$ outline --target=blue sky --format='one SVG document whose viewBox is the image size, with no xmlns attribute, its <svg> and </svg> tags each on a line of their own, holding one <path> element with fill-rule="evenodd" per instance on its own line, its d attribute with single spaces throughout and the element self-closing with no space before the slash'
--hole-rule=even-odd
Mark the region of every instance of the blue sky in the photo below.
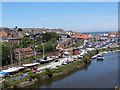
<svg viewBox="0 0 120 90">
<path fill-rule="evenodd" d="M 5 27 L 15 27 L 16 25 L 19 27 L 36 27 L 55 28 L 62 28 L 65 30 L 70 30 L 83 32 L 98 31 L 115 31 L 117 30 L 118 10 L 117 2 L 102 2 L 104 3 L 96 2 L 78 2 L 80 3 L 74 2 L 76 3 L 70 2 L 55 2 L 57 3 L 51 2 L 10 2 L 3 2 L 2 5 L 2 26 Z"/>
</svg>

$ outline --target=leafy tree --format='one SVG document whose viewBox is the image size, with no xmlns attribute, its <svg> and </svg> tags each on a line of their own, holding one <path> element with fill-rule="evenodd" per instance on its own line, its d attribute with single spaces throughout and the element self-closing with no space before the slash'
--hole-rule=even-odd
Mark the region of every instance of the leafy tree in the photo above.
<svg viewBox="0 0 120 90">
<path fill-rule="evenodd" d="M 18 30 L 16 31 L 22 32 L 22 28 L 18 28 Z"/>
<path fill-rule="evenodd" d="M 42 35 L 43 40 L 50 41 L 48 40 L 54 39 L 58 40 L 59 39 L 59 35 L 57 33 L 53 32 L 48 32 L 44 34 L 43 33 L 43 37 Z"/>
<path fill-rule="evenodd" d="M 42 42 L 46 43 L 45 44 L 45 48 L 44 46 L 46 52 L 47 51 L 51 51 L 55 50 L 55 48 L 57 45 L 57 41 L 59 38 L 60 37 L 57 33 L 53 32 L 48 32 L 44 34 L 43 33 L 42 38 L 40 36 L 37 41 L 38 42 L 44 43 Z M 38 47 L 36 49 L 41 52 L 43 51 L 43 45 L 38 45 Z M 40 42 L 40 40 L 41 40 L 41 41 Z M 45 41 L 46 42 L 44 42 L 44 41 Z"/>
<path fill-rule="evenodd" d="M 36 50 L 42 52 L 43 50 L 43 45 L 41 44 L 37 46 L 39 47 L 36 48 Z"/>
<path fill-rule="evenodd" d="M 31 41 L 29 37 L 24 37 L 21 41 L 20 45 L 24 48 L 28 47 L 31 43 Z"/>
<path fill-rule="evenodd" d="M 55 49 L 54 44 L 50 41 L 48 42 L 46 42 L 44 46 L 44 50 L 47 51 L 53 51 Z M 39 46 L 35 49 L 38 51 L 43 52 L 43 45 L 42 44 L 38 45 Z"/>
<path fill-rule="evenodd" d="M 53 47 L 52 41 L 51 43 L 50 41 L 46 43 L 45 46 L 45 51 L 50 51 L 54 50 L 54 45 Z"/>
<path fill-rule="evenodd" d="M 40 36 L 36 38 L 36 42 L 37 44 L 41 44 L 43 41 L 42 36 Z"/>
<path fill-rule="evenodd" d="M 20 45 L 16 44 L 14 44 L 14 49 L 19 48 L 20 48 Z"/>
<path fill-rule="evenodd" d="M 1 58 L 2 62 L 1 60 L 2 63 L 2 66 L 10 64 L 10 47 L 9 43 L 5 42 L 1 42 L 3 43 L 0 43 L 0 50 L 1 48 L 0 52 L 0 56 L 2 56 L 2 60 Z"/>
<path fill-rule="evenodd" d="M 16 25 L 14 29 L 17 30 L 18 28 Z"/>
</svg>

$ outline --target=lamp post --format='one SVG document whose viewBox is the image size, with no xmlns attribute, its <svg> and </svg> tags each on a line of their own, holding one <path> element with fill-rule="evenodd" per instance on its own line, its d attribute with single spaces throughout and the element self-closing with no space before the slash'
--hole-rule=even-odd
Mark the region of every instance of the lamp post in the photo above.
<svg viewBox="0 0 120 90">
<path fill-rule="evenodd" d="M 43 60 L 44 58 L 44 42 L 43 44 Z"/>
</svg>

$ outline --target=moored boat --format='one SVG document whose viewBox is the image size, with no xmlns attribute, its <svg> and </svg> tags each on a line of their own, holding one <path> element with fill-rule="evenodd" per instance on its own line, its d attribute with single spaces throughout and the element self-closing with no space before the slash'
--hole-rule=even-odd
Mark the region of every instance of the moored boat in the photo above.
<svg viewBox="0 0 120 90">
<path fill-rule="evenodd" d="M 91 58 L 94 59 L 98 58 L 97 57 L 97 55 L 95 55 Z"/>
<path fill-rule="evenodd" d="M 103 56 L 99 56 L 98 55 L 97 60 L 104 60 L 104 57 Z"/>
</svg>

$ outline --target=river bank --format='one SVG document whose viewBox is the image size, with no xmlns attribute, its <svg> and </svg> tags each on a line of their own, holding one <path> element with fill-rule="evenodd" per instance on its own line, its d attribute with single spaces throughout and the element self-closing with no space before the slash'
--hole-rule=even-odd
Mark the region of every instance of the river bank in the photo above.
<svg viewBox="0 0 120 90">
<path fill-rule="evenodd" d="M 59 77 L 53 80 L 54 79 L 49 79 L 51 80 L 44 82 L 46 83 L 42 83 L 42 82 L 38 84 L 37 83 L 30 88 L 41 88 L 39 89 L 44 88 L 115 88 L 115 86 L 118 86 L 118 52 L 109 52 L 111 53 L 107 53 L 102 56 L 104 56 L 104 60 L 102 61 L 97 61 L 97 59 L 92 60 L 91 64 L 86 67 L 82 68 L 84 69 L 79 70 L 79 69 L 71 74 L 70 75 L 68 74 L 63 77 Z"/>
<path fill-rule="evenodd" d="M 39 82 L 39 84 L 42 80 L 42 82 L 50 79 L 58 77 L 62 75 L 62 76 L 67 74 L 77 69 L 82 69 L 85 65 L 90 64 L 92 60 L 91 57 L 99 53 L 98 51 L 92 51 L 88 53 L 88 55 L 87 53 L 83 59 L 77 61 L 70 64 L 58 67 L 58 69 L 46 69 L 45 72 L 43 72 L 39 74 L 34 74 L 33 76 L 33 74 L 28 77 L 22 81 L 18 82 L 19 81 L 14 81 L 12 82 L 12 86 L 10 87 L 14 88 L 21 87 L 19 88 L 25 87 L 29 87 L 27 86 L 33 85 Z M 118 50 L 118 48 L 115 49 Z M 105 51 L 103 50 L 102 50 L 100 51 Z"/>
<path fill-rule="evenodd" d="M 91 60 L 90 60 L 92 56 L 93 56 L 99 52 L 97 51 L 94 51 L 90 52 L 91 53 L 85 55 L 85 56 L 82 60 L 78 60 L 74 62 L 67 65 L 64 65 L 57 68 L 59 69 L 47 69 L 43 72 L 42 73 L 34 74 L 30 73 L 30 75 L 22 80 L 11 80 L 11 78 L 6 78 L 6 81 L 2 83 L 4 85 L 1 85 L 5 88 L 11 88 L 22 87 L 26 87 L 30 85 L 35 84 L 35 82 L 47 80 L 47 79 L 56 77 L 60 75 L 63 75 L 72 71 L 76 69 L 77 68 L 81 68 L 82 66 L 87 64 L 91 62 Z"/>
</svg>

